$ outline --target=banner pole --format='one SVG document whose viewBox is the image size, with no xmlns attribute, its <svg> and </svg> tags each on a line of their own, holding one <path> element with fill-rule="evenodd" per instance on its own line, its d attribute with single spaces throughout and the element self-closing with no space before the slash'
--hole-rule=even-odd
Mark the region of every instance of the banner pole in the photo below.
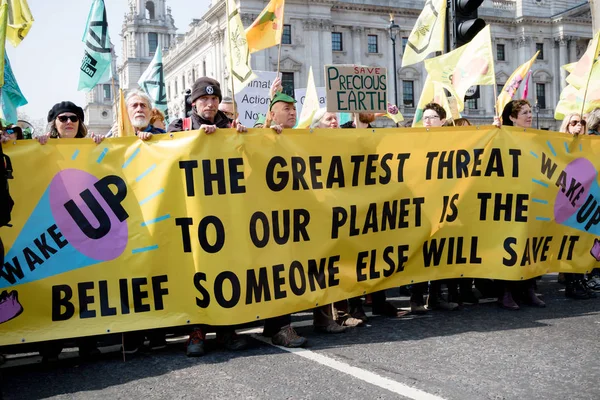
<svg viewBox="0 0 600 400">
<path fill-rule="evenodd" d="M 227 23 L 227 37 L 229 54 L 230 76 L 231 80 L 232 100 L 234 121 L 237 112 L 235 98 L 234 76 L 233 71 L 233 62 L 232 51 L 231 40 L 230 23 L 229 19 L 230 15 L 229 4 L 229 0 L 226 0 L 226 11 L 228 20 Z"/>
</svg>

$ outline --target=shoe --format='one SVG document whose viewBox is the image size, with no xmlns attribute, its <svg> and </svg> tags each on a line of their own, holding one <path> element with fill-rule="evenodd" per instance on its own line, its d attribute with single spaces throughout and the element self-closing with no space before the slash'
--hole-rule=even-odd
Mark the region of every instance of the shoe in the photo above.
<svg viewBox="0 0 600 400">
<path fill-rule="evenodd" d="M 233 330 L 227 330 L 222 332 L 217 332 L 217 342 L 222 346 L 230 351 L 238 351 L 246 349 L 248 347 L 248 343 L 247 339 L 243 336 L 239 335 Z"/>
<path fill-rule="evenodd" d="M 503 308 L 509 310 L 519 310 L 520 308 L 516 302 L 514 300 L 511 293 L 507 291 L 502 297 L 498 299 L 498 304 Z"/>
<path fill-rule="evenodd" d="M 79 352 L 79 357 L 83 359 L 91 359 L 96 357 L 100 355 L 101 351 L 95 346 L 90 347 L 86 346 L 80 346 L 79 349 L 78 354 Z"/>
<path fill-rule="evenodd" d="M 186 355 L 189 357 L 199 357 L 205 354 L 204 346 L 205 336 L 202 330 L 198 329 L 193 331 L 190 335 L 186 344 Z"/>
<path fill-rule="evenodd" d="M 372 308 L 372 313 L 375 315 L 380 315 L 388 317 L 397 317 L 399 312 L 399 310 L 389 302 L 386 301 L 381 304 L 374 304 Z"/>
<path fill-rule="evenodd" d="M 339 324 L 335 321 L 331 320 L 329 324 L 322 326 L 324 325 L 318 326 L 320 325 L 314 326 L 314 330 L 317 332 L 324 333 L 332 333 L 330 334 L 343 333 L 346 329 L 346 327 Z"/>
<path fill-rule="evenodd" d="M 337 323 L 342 326 L 347 327 L 361 327 L 365 325 L 365 324 L 362 320 L 355 318 L 352 317 L 347 314 L 346 314 L 342 317 L 338 318 Z"/>
<path fill-rule="evenodd" d="M 290 348 L 303 347 L 307 342 L 306 338 L 299 336 L 296 332 L 291 326 L 292 325 L 287 325 L 279 330 L 276 334 L 272 336 L 272 344 Z"/>
<path fill-rule="evenodd" d="M 451 302 L 447 302 L 443 297 L 437 296 L 436 297 L 428 296 L 427 308 L 431 310 L 437 310 L 450 311 L 457 310 L 459 306 L 457 303 Z"/>
<path fill-rule="evenodd" d="M 471 291 L 460 295 L 461 301 L 463 303 L 474 304 L 478 304 L 479 302 L 479 298 Z"/>
<path fill-rule="evenodd" d="M 546 305 L 536 294 L 534 288 L 529 288 L 527 291 L 526 298 L 526 302 L 530 305 L 535 307 L 544 308 L 546 307 Z"/>
<path fill-rule="evenodd" d="M 597 298 L 597 294 L 590 288 L 588 286 L 586 280 L 582 279 L 583 280 L 578 281 L 579 285 L 585 290 L 588 295 L 590 299 L 595 298 Z"/>
<path fill-rule="evenodd" d="M 5 355 L 1 354 L 0 355 L 0 365 L 2 365 L 6 362 L 6 358 Z"/>
<path fill-rule="evenodd" d="M 368 320 L 368 318 L 365 313 L 361 306 L 360 307 L 350 311 L 350 315 L 354 318 L 358 319 L 364 322 L 365 324 Z"/>
<path fill-rule="evenodd" d="M 416 302 L 410 302 L 411 312 L 412 313 L 418 315 L 423 315 L 427 313 L 428 311 L 423 304 L 420 304 Z"/>
<path fill-rule="evenodd" d="M 569 298 L 581 300 L 589 299 L 590 297 L 587 290 L 579 281 L 572 282 L 566 283 L 565 294 L 566 297 Z"/>
<path fill-rule="evenodd" d="M 600 277 L 596 276 L 592 276 L 588 278 L 587 283 L 587 287 L 594 291 L 600 291 Z"/>
</svg>

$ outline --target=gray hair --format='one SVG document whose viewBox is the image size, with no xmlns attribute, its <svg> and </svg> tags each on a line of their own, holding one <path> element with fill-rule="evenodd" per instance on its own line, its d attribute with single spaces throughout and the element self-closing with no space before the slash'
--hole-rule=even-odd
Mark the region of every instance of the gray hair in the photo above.
<svg viewBox="0 0 600 400">
<path fill-rule="evenodd" d="M 312 121 L 310 125 L 310 128 L 317 128 L 325 115 L 327 111 L 326 108 L 319 108 L 315 113 L 313 117 Z"/>
<path fill-rule="evenodd" d="M 144 92 L 138 89 L 134 89 L 130 91 L 126 94 L 125 101 L 127 105 L 133 97 L 139 97 L 144 100 L 147 104 L 149 109 L 151 109 L 153 104 L 153 102 L 151 98 Z"/>
<path fill-rule="evenodd" d="M 587 127 L 588 131 L 591 130 L 598 131 L 600 127 L 600 108 L 597 108 L 587 114 L 586 123 L 587 121 Z"/>
</svg>

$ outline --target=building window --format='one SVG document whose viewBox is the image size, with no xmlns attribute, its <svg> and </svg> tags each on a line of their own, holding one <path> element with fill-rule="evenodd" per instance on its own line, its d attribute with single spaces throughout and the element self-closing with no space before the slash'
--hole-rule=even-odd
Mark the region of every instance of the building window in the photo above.
<svg viewBox="0 0 600 400">
<path fill-rule="evenodd" d="M 292 72 L 282 72 L 282 76 L 281 80 L 282 80 L 283 93 L 284 93 L 290 96 L 294 97 L 294 73 Z"/>
<path fill-rule="evenodd" d="M 414 108 L 414 81 L 404 80 L 402 81 L 403 95 L 403 103 L 404 107 L 410 108 Z"/>
<path fill-rule="evenodd" d="M 465 102 L 466 108 L 470 110 L 478 110 L 477 99 L 466 99 Z"/>
<path fill-rule="evenodd" d="M 158 34 L 153 32 L 149 33 L 148 32 L 148 36 L 149 54 L 151 56 L 153 56 L 156 51 L 158 44 Z"/>
<path fill-rule="evenodd" d="M 546 95 L 545 84 L 543 83 L 536 83 L 536 97 L 538 105 L 540 109 L 546 109 Z"/>
<path fill-rule="evenodd" d="M 405 49 L 408 43 L 408 37 L 402 37 L 402 54 L 404 54 Z"/>
<path fill-rule="evenodd" d="M 376 35 L 368 35 L 368 52 L 371 53 L 378 53 L 378 36 Z"/>
<path fill-rule="evenodd" d="M 146 18 L 151 20 L 155 19 L 155 10 L 154 3 L 151 1 L 147 1 L 146 4 Z"/>
<path fill-rule="evenodd" d="M 284 24 L 283 26 L 282 39 L 282 44 L 292 44 L 291 29 L 291 25 L 287 24 Z"/>
<path fill-rule="evenodd" d="M 497 84 L 497 93 L 499 96 L 501 92 L 502 93 L 505 84 Z M 500 112 L 503 110 L 498 111 Z"/>
<path fill-rule="evenodd" d="M 537 59 L 540 60 L 544 60 L 544 47 L 543 43 L 536 43 L 536 51 L 538 51 L 540 52 Z"/>
<path fill-rule="evenodd" d="M 343 51 L 342 33 L 340 32 L 332 32 L 332 51 Z"/>
<path fill-rule="evenodd" d="M 111 85 L 109 84 L 104 84 L 103 87 L 104 96 L 104 100 L 111 100 L 112 96 L 111 95 Z"/>
<path fill-rule="evenodd" d="M 503 44 L 497 44 L 496 49 L 497 47 L 497 61 L 505 61 L 505 45 Z"/>
</svg>

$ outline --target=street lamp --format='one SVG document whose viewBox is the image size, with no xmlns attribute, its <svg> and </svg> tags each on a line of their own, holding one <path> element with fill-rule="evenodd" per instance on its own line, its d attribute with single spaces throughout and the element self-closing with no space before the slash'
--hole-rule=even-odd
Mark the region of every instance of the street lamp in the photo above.
<svg viewBox="0 0 600 400">
<path fill-rule="evenodd" d="M 537 125 L 536 129 L 539 129 L 539 116 L 540 108 L 538 102 L 538 100 L 537 97 L 534 105 L 533 110 L 536 114 L 536 125 Z"/>
<path fill-rule="evenodd" d="M 398 106 L 398 99 L 397 78 L 396 49 L 396 38 L 400 29 L 400 26 L 394 23 L 393 15 L 390 13 L 390 19 L 389 32 L 390 38 L 392 42 L 393 48 L 393 69 L 394 67 L 393 76 L 394 81 L 395 99 L 395 105 Z"/>
</svg>

